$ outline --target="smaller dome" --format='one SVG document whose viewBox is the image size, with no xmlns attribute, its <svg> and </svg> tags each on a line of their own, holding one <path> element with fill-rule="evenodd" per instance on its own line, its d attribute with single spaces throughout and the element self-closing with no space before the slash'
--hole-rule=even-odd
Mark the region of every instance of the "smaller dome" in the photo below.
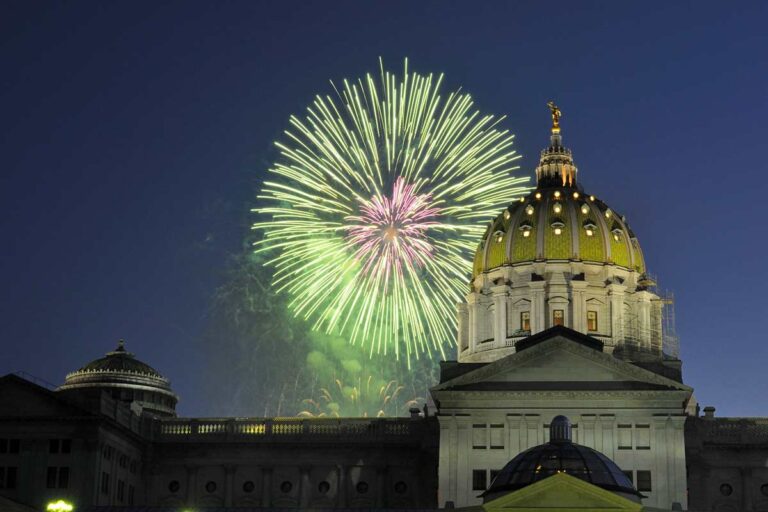
<svg viewBox="0 0 768 512">
<path fill-rule="evenodd" d="M 68 374 L 63 385 L 58 388 L 63 393 L 74 393 L 80 396 L 98 396 L 102 392 L 107 392 L 115 399 L 130 403 L 151 414 L 161 416 L 175 416 L 175 407 L 178 401 L 170 386 L 170 382 L 151 366 L 135 358 L 134 354 L 127 351 L 123 340 L 120 340 L 117 347 L 103 357 L 90 362 L 74 372 Z"/>
<path fill-rule="evenodd" d="M 124 344 L 124 340 L 119 340 L 117 348 L 113 351 L 109 352 L 103 357 L 90 362 L 75 372 L 103 371 L 122 372 L 136 373 L 161 378 L 163 378 L 159 372 L 147 364 L 140 361 L 131 353 L 126 350 Z"/>
<path fill-rule="evenodd" d="M 571 423 L 565 416 L 556 416 L 550 424 L 550 441 L 520 453 L 501 470 L 483 495 L 484 502 L 488 502 L 506 493 L 520 489 L 557 473 L 565 473 L 617 494 L 638 503 L 642 496 L 634 487 L 629 479 L 613 461 L 603 454 L 590 448 L 576 444 L 571 441 Z"/>
</svg>

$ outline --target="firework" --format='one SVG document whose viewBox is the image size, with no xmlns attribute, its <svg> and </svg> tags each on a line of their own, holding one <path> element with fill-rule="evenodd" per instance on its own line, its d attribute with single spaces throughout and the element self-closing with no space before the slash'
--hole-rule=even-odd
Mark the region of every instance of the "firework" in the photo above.
<svg viewBox="0 0 768 512">
<path fill-rule="evenodd" d="M 420 397 L 402 398 L 405 387 L 394 380 L 380 381 L 369 375 L 366 379 L 359 378 L 354 385 L 346 385 L 339 379 L 334 379 L 334 386 L 326 388 L 320 388 L 319 398 L 316 400 L 311 398 L 303 400 L 303 404 L 306 408 L 296 415 L 302 417 L 370 417 L 403 416 L 407 414 L 410 408 L 418 407 L 424 399 Z"/>
<path fill-rule="evenodd" d="M 526 178 L 514 177 L 516 155 L 511 134 L 499 128 L 500 118 L 478 113 L 469 95 L 458 91 L 441 95 L 442 76 L 410 74 L 406 60 L 402 78 L 380 68 L 380 76 L 344 82 L 334 96 L 317 96 L 303 118 L 292 116 L 283 142 L 276 142 L 282 156 L 270 170 L 272 177 L 264 182 L 256 211 L 267 219 L 253 225 L 264 233 L 255 250 L 269 253 L 269 263 L 275 267 L 274 286 L 289 295 L 289 306 L 294 314 L 311 321 L 315 329 L 338 333 L 371 351 L 410 358 L 441 353 L 452 343 L 455 330 L 454 306 L 467 290 L 472 254 L 489 220 L 524 191 Z"/>
</svg>

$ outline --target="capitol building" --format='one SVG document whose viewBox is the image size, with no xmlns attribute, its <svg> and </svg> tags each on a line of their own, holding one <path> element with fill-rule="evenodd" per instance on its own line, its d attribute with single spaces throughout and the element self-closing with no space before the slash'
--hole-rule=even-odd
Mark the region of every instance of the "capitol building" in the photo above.
<svg viewBox="0 0 768 512">
<path fill-rule="evenodd" d="M 75 505 L 75 512 L 312 509 L 463 509 L 474 512 L 562 510 L 768 512 L 768 418 L 719 418 L 712 407 L 700 408 L 683 377 L 670 298 L 661 293 L 647 267 L 639 239 L 620 209 L 582 186 L 573 153 L 564 145 L 559 109 L 550 102 L 553 122 L 548 146 L 541 151 L 534 190 L 497 214 L 478 243 L 465 302 L 457 305 L 457 360 L 441 362 L 439 382 L 430 390 L 434 407 L 400 418 L 181 418 L 175 413 L 178 398 L 167 379 L 123 344 L 69 374 L 55 390 L 15 373 L 0 377 L 0 511 L 44 510 L 47 504 L 60 499 Z"/>
</svg>

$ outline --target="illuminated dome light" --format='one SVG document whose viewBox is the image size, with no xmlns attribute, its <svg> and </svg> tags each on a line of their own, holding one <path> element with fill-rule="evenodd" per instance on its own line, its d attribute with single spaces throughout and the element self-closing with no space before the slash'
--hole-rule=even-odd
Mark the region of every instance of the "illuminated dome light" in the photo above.
<svg viewBox="0 0 768 512">
<path fill-rule="evenodd" d="M 525 197 L 521 197 L 520 200 L 521 203 L 525 202 Z"/>
<path fill-rule="evenodd" d="M 554 197 L 556 198 L 560 198 L 561 194 L 561 192 L 559 191 L 555 191 L 554 193 Z"/>
<path fill-rule="evenodd" d="M 589 197 L 590 201 L 594 202 L 595 201 L 595 197 L 594 195 L 590 195 Z"/>
<path fill-rule="evenodd" d="M 495 240 L 497 243 L 501 243 L 503 240 L 504 232 L 500 230 L 497 230 L 494 234 Z"/>
<path fill-rule="evenodd" d="M 615 241 L 619 241 L 622 234 L 622 230 L 618 225 L 614 225 L 613 229 L 611 231 L 613 235 L 613 237 Z"/>
<path fill-rule="evenodd" d="M 522 233 L 523 238 L 524 237 L 529 237 L 532 230 L 532 226 L 529 222 L 525 221 L 523 222 L 522 222 L 519 228 Z"/>
<path fill-rule="evenodd" d="M 593 222 L 588 220 L 584 223 L 583 228 L 584 226 L 586 236 L 590 237 L 593 236 L 597 228 L 596 224 Z"/>
<path fill-rule="evenodd" d="M 562 230 L 565 226 L 565 225 L 561 220 L 557 219 L 551 223 L 551 227 L 553 228 L 555 236 L 556 235 L 560 235 L 562 234 Z"/>
<path fill-rule="evenodd" d="M 511 216 L 511 214 L 509 210 L 507 208 L 504 213 L 504 218 L 505 220 L 509 220 Z"/>
<path fill-rule="evenodd" d="M 573 198 L 576 199 L 578 199 L 580 196 L 579 192 L 574 192 L 573 194 Z"/>
<path fill-rule="evenodd" d="M 607 218 L 611 218 L 613 212 L 612 212 L 610 208 L 608 208 L 605 212 L 605 217 Z"/>
<path fill-rule="evenodd" d="M 586 214 L 585 215 L 589 213 L 589 206 L 585 203 L 584 202 L 581 206 L 580 211 L 581 209 L 582 214 Z"/>
<path fill-rule="evenodd" d="M 528 216 L 533 215 L 534 211 L 534 207 L 532 205 L 528 205 L 525 211 Z"/>
<path fill-rule="evenodd" d="M 555 202 L 557 203 L 554 203 L 553 208 L 554 213 L 561 213 L 562 211 L 562 206 L 559 202 Z"/>
<path fill-rule="evenodd" d="M 542 195 L 540 192 L 536 192 L 535 197 L 537 199 L 541 199 Z"/>
</svg>

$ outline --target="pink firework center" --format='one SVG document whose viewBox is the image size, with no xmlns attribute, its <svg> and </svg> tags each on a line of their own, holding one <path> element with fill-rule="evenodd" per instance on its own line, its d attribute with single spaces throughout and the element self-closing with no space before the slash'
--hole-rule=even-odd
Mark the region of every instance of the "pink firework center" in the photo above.
<svg viewBox="0 0 768 512">
<path fill-rule="evenodd" d="M 346 241 L 355 250 L 354 257 L 363 264 L 363 273 L 371 275 L 382 283 L 386 292 L 391 277 L 402 279 L 405 274 L 414 275 L 418 267 L 424 267 L 432 256 L 435 249 L 428 237 L 427 231 L 441 224 L 434 219 L 441 213 L 439 208 L 430 206 L 430 194 L 415 194 L 415 185 L 407 183 L 399 176 L 393 186 L 391 197 L 376 195 L 369 200 L 359 200 L 360 215 L 345 217 L 350 224 L 346 229 Z"/>
</svg>

